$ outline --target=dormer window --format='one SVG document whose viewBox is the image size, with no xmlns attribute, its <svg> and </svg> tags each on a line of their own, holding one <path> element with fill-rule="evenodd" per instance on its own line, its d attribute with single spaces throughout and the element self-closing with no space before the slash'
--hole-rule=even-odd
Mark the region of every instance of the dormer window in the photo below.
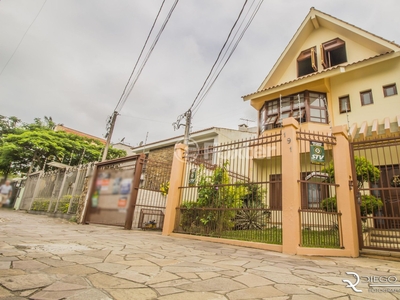
<svg viewBox="0 0 400 300">
<path fill-rule="evenodd" d="M 317 71 L 318 71 L 317 62 L 316 47 L 312 47 L 312 48 L 305 50 L 301 52 L 297 59 L 298 73 L 298 77 L 313 73 Z"/>
<path fill-rule="evenodd" d="M 345 62 L 347 62 L 347 57 L 346 52 L 345 43 L 342 39 L 337 38 L 330 41 L 326 42 L 321 45 L 321 63 L 324 68 L 327 68 L 335 66 Z"/>
</svg>

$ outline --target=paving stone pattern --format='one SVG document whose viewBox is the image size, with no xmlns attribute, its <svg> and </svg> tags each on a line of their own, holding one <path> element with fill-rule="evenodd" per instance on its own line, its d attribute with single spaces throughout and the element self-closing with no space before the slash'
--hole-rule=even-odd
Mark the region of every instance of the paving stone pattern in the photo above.
<svg viewBox="0 0 400 300">
<path fill-rule="evenodd" d="M 180 238 L 162 236 L 159 232 L 139 231 L 126 231 L 119 227 L 92 225 L 79 225 L 63 220 L 2 208 L 0 212 L 0 299 L 125 299 L 200 300 L 285 299 L 400 299 L 400 293 L 370 293 L 366 282 L 362 282 L 356 287 L 363 292 L 358 294 L 345 286 L 341 279 L 355 280 L 344 272 L 355 272 L 362 276 L 397 276 L 400 280 L 400 262 L 370 258 L 339 258 L 294 256 L 262 250 Z"/>
</svg>

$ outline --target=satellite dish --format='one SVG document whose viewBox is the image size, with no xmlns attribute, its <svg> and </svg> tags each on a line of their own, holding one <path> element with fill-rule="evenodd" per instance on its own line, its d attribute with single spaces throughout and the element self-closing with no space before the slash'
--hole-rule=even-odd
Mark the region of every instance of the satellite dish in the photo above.
<svg viewBox="0 0 400 300">
<path fill-rule="evenodd" d="M 139 144 L 139 147 L 143 145 L 143 141 L 142 140 Z"/>
</svg>

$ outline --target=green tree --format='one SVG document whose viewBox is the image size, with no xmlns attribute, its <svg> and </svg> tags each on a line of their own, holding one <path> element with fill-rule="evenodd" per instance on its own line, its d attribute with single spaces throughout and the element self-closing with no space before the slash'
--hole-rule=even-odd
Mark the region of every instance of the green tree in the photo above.
<svg viewBox="0 0 400 300">
<path fill-rule="evenodd" d="M 208 234 L 212 231 L 220 233 L 224 230 L 231 229 L 235 225 L 234 220 L 236 214 L 237 208 L 242 208 L 243 202 L 242 198 L 248 193 L 247 186 L 240 182 L 233 182 L 227 171 L 228 162 L 224 162 L 223 166 L 215 168 L 209 176 L 207 171 L 204 166 L 199 167 L 197 179 L 198 195 L 196 202 L 187 202 L 183 204 L 184 211 L 181 222 L 184 230 L 190 230 L 193 223 L 199 223 L 201 231 Z"/>
<path fill-rule="evenodd" d="M 355 165 L 357 184 L 358 188 L 362 188 L 364 184 L 368 182 L 377 183 L 380 177 L 380 170 L 376 167 L 364 157 L 355 157 Z M 361 206 L 360 204 L 361 215 L 364 216 L 371 214 L 375 211 L 379 210 L 383 205 L 382 200 L 371 195 L 361 195 Z M 337 201 L 336 196 L 324 199 L 321 203 L 321 208 L 327 211 L 337 211 Z M 324 172 L 328 173 L 331 182 L 334 182 L 335 174 L 333 165 L 333 161 L 331 161 L 330 165 L 324 169 Z"/>
<path fill-rule="evenodd" d="M 355 162 L 356 176 L 358 187 L 360 188 L 367 182 L 371 182 L 375 183 L 379 181 L 380 175 L 380 170 L 376 167 L 364 157 L 355 157 Z M 331 161 L 328 167 L 324 169 L 324 172 L 328 173 L 330 182 L 335 182 L 335 176 L 333 164 L 333 161 Z"/>
<path fill-rule="evenodd" d="M 14 116 L 8 117 L 7 117 L 0 115 L 0 138 L 4 135 L 11 133 L 15 133 L 22 125 L 22 124 L 21 120 Z"/>
<path fill-rule="evenodd" d="M 3 135 L 0 141 L 0 173 L 1 171 L 6 179 L 9 174 L 27 173 L 30 170 L 44 169 L 46 161 L 56 161 L 73 166 L 90 162 L 98 161 L 104 146 L 100 141 L 83 137 L 61 131 L 53 132 L 54 123 L 51 119 L 46 117 L 44 122 L 37 118 L 33 124 L 25 125 L 17 130 Z M 111 159 L 121 157 L 126 155 L 126 151 L 115 149 L 111 147 L 106 158 Z"/>
</svg>

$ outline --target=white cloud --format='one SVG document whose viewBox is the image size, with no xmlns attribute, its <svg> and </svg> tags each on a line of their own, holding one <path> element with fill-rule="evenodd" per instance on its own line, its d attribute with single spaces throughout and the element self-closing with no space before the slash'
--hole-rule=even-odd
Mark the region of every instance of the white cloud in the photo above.
<svg viewBox="0 0 400 300">
<path fill-rule="evenodd" d="M 52 116 L 55 121 L 76 129 L 100 136 L 105 133 L 105 120 L 112 112 L 117 103 L 157 12 L 162 1 L 121 0 L 117 1 L 95 0 L 48 0 L 8 65 L 0 76 L 0 114 L 9 116 L 15 115 L 30 123 L 35 117 Z M 125 136 L 125 141 L 135 145 L 144 140 L 148 131 L 150 142 L 181 134 L 183 130 L 174 133 L 171 123 L 190 106 L 210 69 L 244 1 L 234 0 L 186 0 L 179 3 L 118 119 L 114 135 L 115 142 Z M 214 126 L 235 127 L 242 122 L 240 118 L 256 120 L 256 111 L 240 97 L 257 89 L 296 31 L 312 5 L 324 12 L 390 40 L 399 40 L 400 21 L 397 15 L 400 7 L 398 0 L 374 1 L 370 0 L 334 1 L 322 0 L 318 1 L 304 0 L 274 1 L 264 1 L 260 10 L 231 59 L 194 117 L 193 130 Z M 4 67 L 42 5 L 44 0 L 1 0 L 0 5 L 0 70 Z M 168 0 L 161 21 L 174 1 Z"/>
</svg>

